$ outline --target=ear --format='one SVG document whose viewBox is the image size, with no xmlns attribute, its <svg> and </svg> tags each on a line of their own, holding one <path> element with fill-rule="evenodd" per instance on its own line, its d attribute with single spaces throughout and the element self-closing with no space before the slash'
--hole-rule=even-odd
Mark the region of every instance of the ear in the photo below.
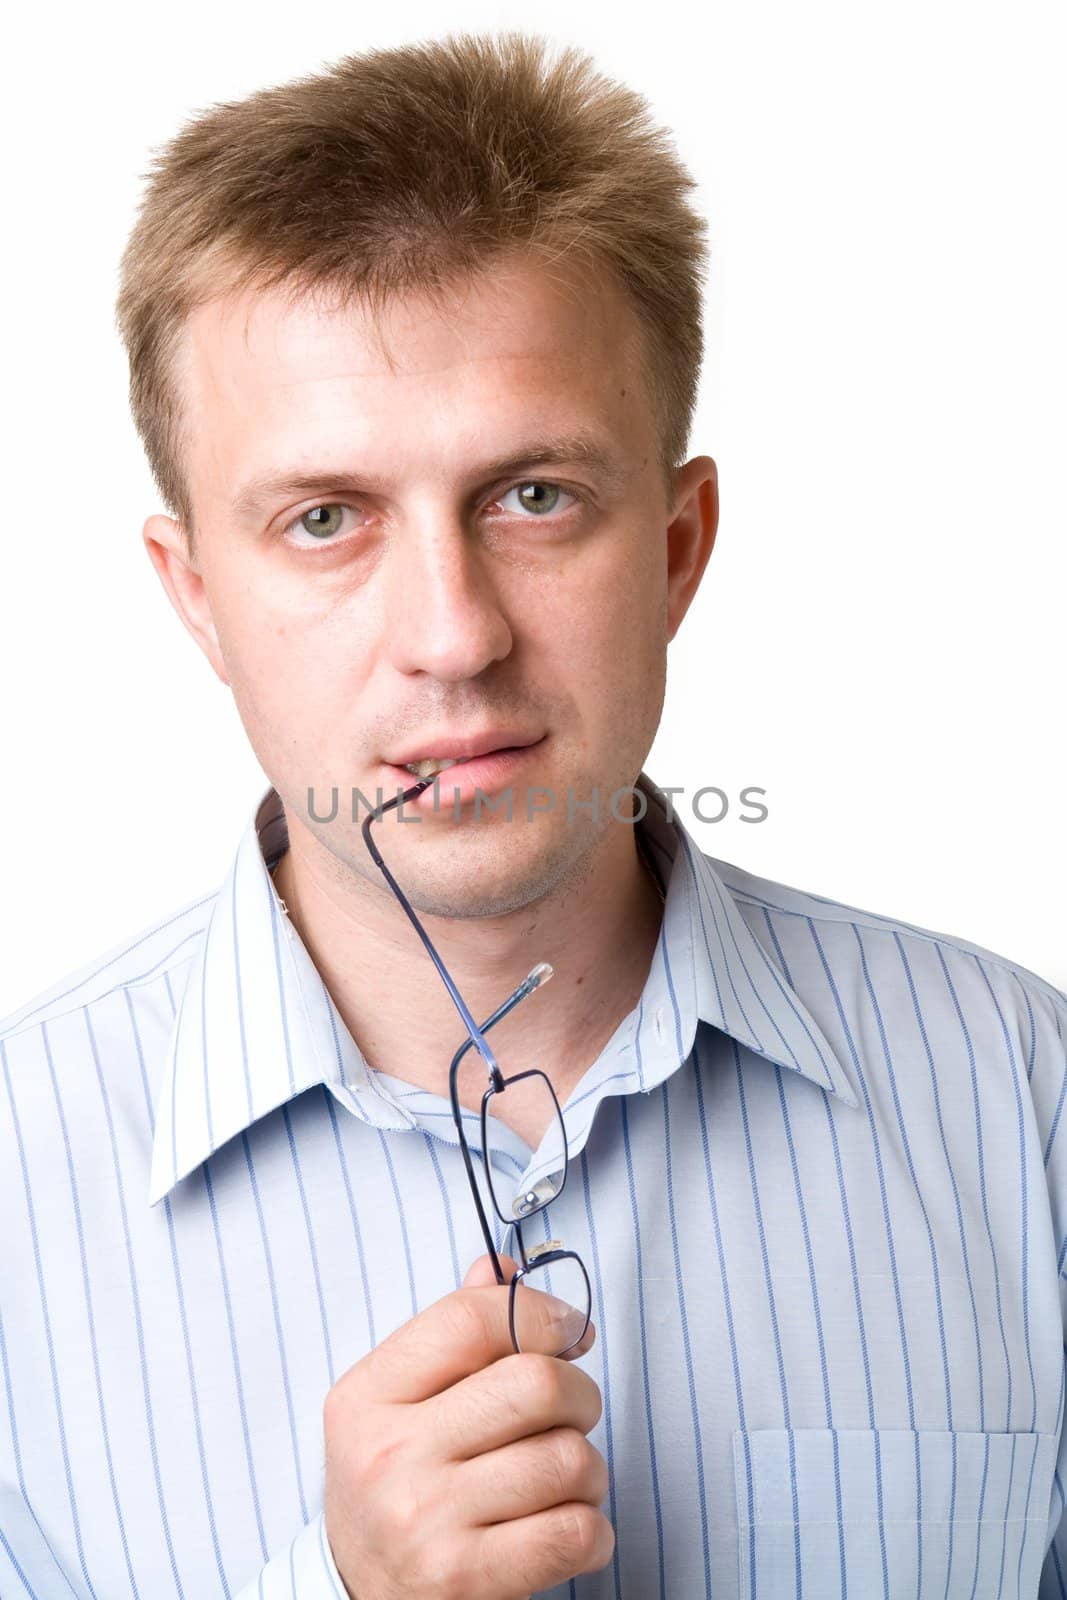
<svg viewBox="0 0 1067 1600">
<path fill-rule="evenodd" d="M 184 529 L 180 523 L 162 514 L 154 514 L 145 521 L 142 535 L 148 554 L 164 588 L 181 621 L 200 647 L 223 684 L 229 684 L 203 580 L 189 551 Z"/>
<path fill-rule="evenodd" d="M 667 529 L 668 577 L 668 640 L 673 640 L 697 590 L 713 548 L 718 525 L 719 505 L 716 463 L 710 456 L 700 456 L 692 459 L 676 472 L 672 518 Z"/>
</svg>

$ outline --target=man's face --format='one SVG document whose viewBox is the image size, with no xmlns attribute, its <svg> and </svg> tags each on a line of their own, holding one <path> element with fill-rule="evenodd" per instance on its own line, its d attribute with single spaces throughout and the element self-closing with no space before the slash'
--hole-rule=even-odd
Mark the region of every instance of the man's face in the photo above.
<svg viewBox="0 0 1067 1600">
<path fill-rule="evenodd" d="M 633 781 L 648 753 L 662 709 L 667 646 L 697 585 L 667 581 L 671 514 L 659 472 L 652 412 L 639 366 L 639 323 L 615 281 L 515 258 L 457 289 L 442 309 L 417 296 L 391 301 L 383 316 L 263 292 L 214 301 L 190 318 L 182 383 L 189 426 L 185 460 L 198 528 L 193 569 L 181 563 L 175 523 L 153 517 L 145 528 L 171 552 L 148 546 L 186 621 L 232 693 L 256 756 L 285 803 L 292 841 L 349 889 L 354 875 L 383 887 L 352 817 L 351 790 L 388 799 L 416 779 L 396 767 L 412 755 L 447 757 L 456 738 L 500 734 L 500 742 L 537 741 L 507 768 L 513 815 L 464 802 L 457 818 L 448 771 L 441 775 L 438 811 L 431 791 L 403 812 L 422 821 L 397 825 L 394 812 L 374 826 L 382 853 L 417 909 L 444 916 L 504 915 L 563 885 L 579 886 L 613 824 L 609 797 Z M 580 435 L 602 448 L 603 466 L 577 458 L 565 441 Z M 262 488 L 263 479 L 322 478 L 311 488 Z M 528 814 L 528 790 L 553 794 L 555 807 Z M 551 458 L 531 465 L 529 451 L 564 440 Z M 587 809 L 598 788 L 600 819 Z"/>
</svg>

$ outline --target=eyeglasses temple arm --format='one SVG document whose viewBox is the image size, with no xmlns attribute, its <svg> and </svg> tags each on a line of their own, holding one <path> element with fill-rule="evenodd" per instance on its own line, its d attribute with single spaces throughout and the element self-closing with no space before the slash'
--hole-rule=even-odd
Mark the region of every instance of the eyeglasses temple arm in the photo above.
<svg viewBox="0 0 1067 1600">
<path fill-rule="evenodd" d="M 512 1010 L 523 998 L 549 979 L 553 974 L 553 970 L 549 963 L 538 963 L 511 995 L 481 1025 L 481 1033 L 486 1032 Z M 451 1068 L 453 1075 L 462 1057 L 475 1041 L 469 1038 L 460 1047 L 453 1058 Z"/>
<path fill-rule="evenodd" d="M 491 1076 L 499 1076 L 499 1068 L 494 1056 L 452 980 L 434 946 L 419 922 L 400 887 L 386 865 L 369 832 L 371 822 L 385 811 L 416 796 L 434 781 L 430 779 L 424 779 L 368 815 L 360 828 L 368 850 L 396 896 L 435 965 L 470 1035 L 471 1040 L 485 1061 Z"/>
</svg>

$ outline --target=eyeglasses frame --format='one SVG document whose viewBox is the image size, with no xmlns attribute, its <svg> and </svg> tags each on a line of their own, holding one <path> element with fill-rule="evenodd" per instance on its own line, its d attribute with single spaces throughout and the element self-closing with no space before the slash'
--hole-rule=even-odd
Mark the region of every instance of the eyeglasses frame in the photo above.
<svg viewBox="0 0 1067 1600">
<path fill-rule="evenodd" d="M 557 1192 L 531 1209 L 522 1219 L 505 1217 L 499 1208 L 491 1180 L 488 1185 L 493 1206 L 501 1220 L 514 1230 L 522 1264 L 509 1283 L 509 1329 L 515 1353 L 521 1353 L 515 1326 L 515 1299 L 517 1289 L 528 1274 L 564 1260 L 576 1261 L 585 1282 L 587 1311 L 581 1335 L 556 1355 L 561 1358 L 582 1342 L 591 1320 L 591 1286 L 586 1266 L 576 1252 L 563 1249 L 559 1241 L 551 1239 L 526 1251 L 520 1224 L 546 1208 L 564 1191 L 569 1168 L 566 1127 L 552 1083 L 540 1069 L 529 1069 L 505 1079 L 484 1035 L 525 997 L 552 976 L 552 967 L 540 962 L 479 1028 L 434 946 L 371 837 L 370 825 L 387 811 L 414 799 L 437 779 L 432 777 L 420 779 L 411 787 L 372 809 L 360 827 L 365 845 L 415 929 L 439 973 L 470 1035 L 453 1055 L 449 1076 L 449 1094 L 460 1147 L 479 1221 L 498 1285 L 505 1286 L 506 1280 L 478 1188 L 458 1097 L 458 1068 L 467 1049 L 477 1048 L 488 1069 L 489 1085 L 482 1098 L 480 1110 L 483 1159 L 488 1164 L 488 1104 L 493 1095 L 526 1078 L 539 1075 L 547 1084 L 562 1130 L 563 1178 Z"/>
</svg>

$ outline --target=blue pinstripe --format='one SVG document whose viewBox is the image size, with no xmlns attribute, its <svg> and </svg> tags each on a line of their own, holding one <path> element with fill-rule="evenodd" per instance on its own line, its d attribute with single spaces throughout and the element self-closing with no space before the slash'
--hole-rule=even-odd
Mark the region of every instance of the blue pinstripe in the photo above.
<svg viewBox="0 0 1067 1600">
<path fill-rule="evenodd" d="M 626 1100 L 622 1098 L 619 1103 L 628 1188 L 631 1207 L 631 1219 L 636 1265 L 636 1282 L 645 1416 L 657 1539 L 659 1591 L 662 1600 L 666 1594 L 666 1583 L 662 1504 L 657 1464 L 651 1390 L 640 1222 L 636 1196 Z"/>
<path fill-rule="evenodd" d="M 7 1065 L 7 1053 L 0 1039 L 0 1059 L 3 1063 L 6 1086 L 11 1103 L 13 1123 L 24 1187 L 37 1281 L 44 1313 L 50 1371 L 56 1405 L 65 1481 L 82 1573 L 91 1596 L 95 1595 L 87 1569 L 81 1533 L 81 1523 L 74 1494 L 63 1409 L 60 1399 L 54 1342 L 48 1313 L 42 1261 L 24 1143 Z"/>
<path fill-rule="evenodd" d="M 970 1594 L 970 1600 L 974 1600 L 977 1592 L 977 1583 L 981 1563 L 982 1517 L 985 1501 L 985 1494 L 988 1477 L 989 1447 L 989 1437 L 987 1433 L 985 1440 L 985 1449 L 983 1463 L 983 1471 L 978 1509 L 978 1526 L 976 1538 L 975 1567 Z"/>
<path fill-rule="evenodd" d="M 750 1522 L 754 1525 L 753 1485 L 744 1410 L 743 1387 L 741 1379 L 736 1335 L 729 1291 L 729 1278 L 725 1262 L 723 1241 L 719 1221 L 702 1088 L 699 1060 L 695 1081 L 696 1097 L 699 1115 L 706 1182 L 715 1236 L 724 1308 L 727 1324 L 738 1417 L 744 1442 L 746 1466 L 746 1506 Z M 755 1585 L 754 1540 L 750 1545 L 750 1570 L 753 1589 Z"/>
<path fill-rule="evenodd" d="M 160 1476 L 158 1446 L 149 1379 L 149 1372 L 139 1294 L 131 1245 L 126 1195 L 122 1185 L 120 1159 L 111 1107 L 90 1015 L 87 1011 L 85 1017 L 94 1067 L 106 1118 L 124 1238 L 124 1247 L 130 1282 L 132 1306 L 134 1315 L 145 1412 L 145 1423 L 150 1447 L 160 1518 L 175 1586 L 179 1594 L 183 1593 Z M 131 1586 L 136 1587 L 131 1572 Z"/>
<path fill-rule="evenodd" d="M 782 1345 L 767 1249 L 765 1231 L 754 1162 L 750 1126 L 746 1108 L 743 1082 L 736 1045 L 733 1052 L 737 1077 L 738 1096 L 752 1196 L 775 1350 L 778 1380 L 781 1394 L 783 1423 L 788 1435 L 791 1500 L 791 1506 L 794 1523 L 795 1589 L 796 1600 L 801 1600 L 803 1589 L 802 1560 L 794 1444 L 790 1421 L 788 1392 L 783 1361 Z"/>
<path fill-rule="evenodd" d="M 246 1134 L 241 1134 L 241 1142 L 249 1177 L 270 1292 L 272 1317 L 278 1349 L 279 1363 L 291 1444 L 301 1518 L 306 1521 L 308 1516 L 307 1501 L 299 1455 L 296 1420 L 288 1360 L 286 1354 L 277 1284 L 268 1232 L 264 1223 L 262 1200 L 249 1141 Z M 239 1363 L 239 1351 L 234 1331 L 231 1310 L 230 1330 L 235 1366 Z M 218 1237 L 218 1221 L 217 1206 L 212 1202 L 212 1213 Z M 223 1260 L 220 1238 L 220 1265 Z M 257 1496 L 257 1520 L 260 1514 Z M 247 1419 L 243 1416 L 243 1423 L 247 1429 Z"/>
<path fill-rule="evenodd" d="M 1013 1378 L 1011 1360 L 1005 1330 L 1001 1295 L 1000 1276 L 986 1196 L 985 1170 L 976 1060 L 972 1039 L 965 1023 L 959 1001 L 941 951 L 938 955 L 945 970 L 945 975 L 956 1013 L 966 1040 L 975 1117 L 976 1139 L 976 1159 L 982 1208 L 994 1277 L 998 1325 L 1005 1362 L 1007 1393 L 1005 1431 L 1010 1429 Z"/>
<path fill-rule="evenodd" d="M 669 1080 L 664 1084 L 663 1103 L 665 1159 L 665 1174 L 671 1231 L 672 1249 L 685 1360 L 697 1471 L 698 1501 L 701 1511 L 698 1523 L 701 1532 L 705 1596 L 710 1598 L 712 1591 L 711 1558 L 707 1524 L 707 1505 L 700 1417 L 695 1388 L 693 1351 L 686 1306 L 685 1279 L 679 1241 L 670 1140 L 670 1094 Z"/>
<path fill-rule="evenodd" d="M 218 1527 L 211 1491 L 190 1338 L 183 1283 L 181 1275 L 172 1207 L 168 1198 L 163 1203 L 167 1222 L 171 1261 L 179 1310 L 190 1407 L 193 1416 L 198 1459 L 213 1557 L 224 1595 L 229 1595 L 230 1589 L 226 1579 Z M 204 1166 L 205 1184 L 208 1169 Z M 245 1440 L 247 1454 L 247 1434 Z"/>
<path fill-rule="evenodd" d="M 598 1328 L 598 1346 L 601 1360 L 599 1379 L 603 1405 L 605 1444 L 604 1454 L 609 1474 L 609 1515 L 614 1527 L 617 1515 L 617 1495 L 615 1477 L 615 1455 L 612 1425 L 609 1334 L 603 1315 L 604 1299 L 599 1247 L 590 1187 L 587 1153 L 583 1150 L 579 1160 L 582 1181 L 584 1205 L 590 1240 L 590 1260 L 593 1271 L 591 1287 L 593 1298 L 592 1317 Z M 617 1540 L 611 1557 L 615 1589 L 615 1600 L 620 1600 L 622 1589 L 619 1548 Z"/>
</svg>

